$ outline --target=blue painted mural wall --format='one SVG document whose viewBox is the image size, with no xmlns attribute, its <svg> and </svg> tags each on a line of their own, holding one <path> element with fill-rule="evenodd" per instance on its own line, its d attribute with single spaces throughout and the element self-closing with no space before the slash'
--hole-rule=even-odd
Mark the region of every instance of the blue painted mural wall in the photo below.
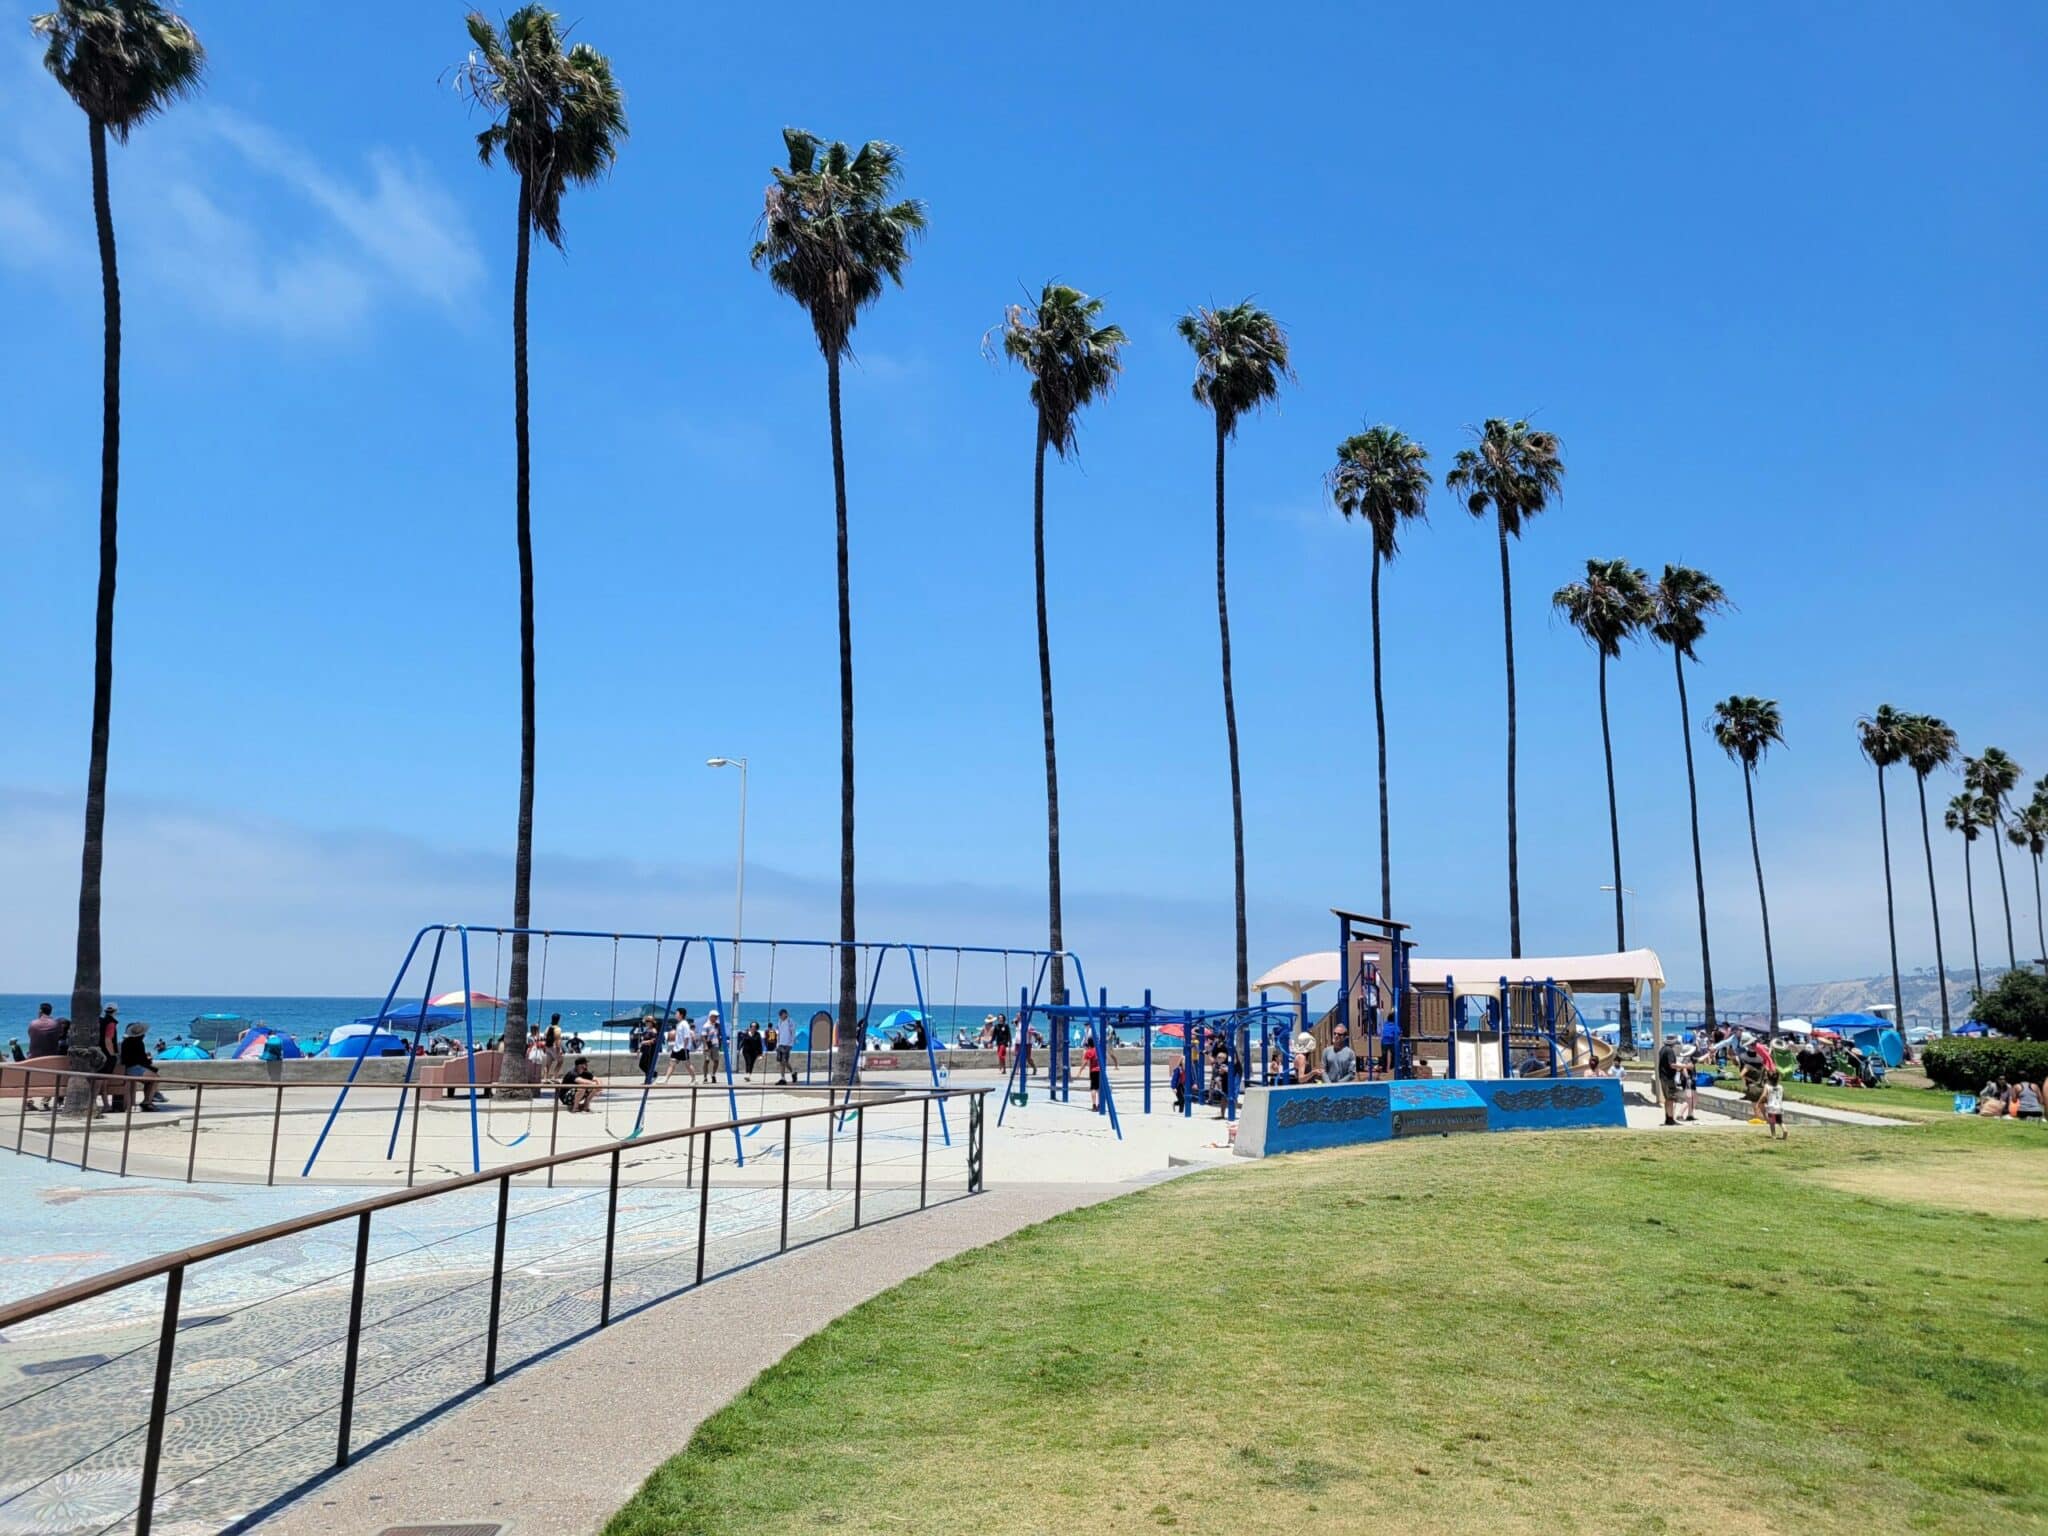
<svg viewBox="0 0 2048 1536">
<path fill-rule="evenodd" d="M 1514 1080 L 1418 1080 L 1256 1090 L 1248 1093 L 1238 1135 L 1239 1147 L 1251 1156 L 1413 1136 L 1485 1131 L 1568 1129 L 1625 1126 L 1621 1081 L 1613 1079 L 1522 1079 Z M 1244 1123 L 1259 1115 L 1263 1122 Z"/>
</svg>

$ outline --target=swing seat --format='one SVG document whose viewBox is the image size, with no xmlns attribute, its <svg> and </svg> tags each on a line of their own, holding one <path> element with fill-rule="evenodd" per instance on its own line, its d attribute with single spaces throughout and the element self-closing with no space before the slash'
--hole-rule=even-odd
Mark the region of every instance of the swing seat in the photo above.
<svg viewBox="0 0 2048 1536">
<path fill-rule="evenodd" d="M 1009 1102 L 1020 1107 L 1028 1104 L 1029 1098 L 1028 1089 L 1020 1089 L 1009 1094 Z"/>
</svg>

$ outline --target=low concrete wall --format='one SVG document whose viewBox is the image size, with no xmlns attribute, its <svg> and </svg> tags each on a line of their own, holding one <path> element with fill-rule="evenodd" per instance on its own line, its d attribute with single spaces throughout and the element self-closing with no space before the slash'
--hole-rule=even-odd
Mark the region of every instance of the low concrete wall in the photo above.
<svg viewBox="0 0 2048 1536">
<path fill-rule="evenodd" d="M 1537 1130 L 1626 1126 L 1621 1080 L 1527 1078 L 1399 1080 L 1245 1090 L 1234 1151 L 1251 1157 L 1392 1138 L 1471 1131 Z"/>
</svg>

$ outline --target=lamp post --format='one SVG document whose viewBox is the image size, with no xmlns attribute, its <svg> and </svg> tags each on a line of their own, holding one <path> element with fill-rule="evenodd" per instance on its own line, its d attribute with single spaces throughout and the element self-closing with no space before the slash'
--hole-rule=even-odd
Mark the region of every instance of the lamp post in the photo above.
<svg viewBox="0 0 2048 1536">
<path fill-rule="evenodd" d="M 734 928 L 732 972 L 733 978 L 733 1017 L 731 1028 L 735 1032 L 739 1029 L 741 1012 L 740 997 L 744 974 L 742 964 L 741 944 L 744 918 L 745 843 L 748 778 L 748 758 L 716 756 L 707 759 L 707 768 L 737 767 L 740 771 L 736 911 Z"/>
</svg>

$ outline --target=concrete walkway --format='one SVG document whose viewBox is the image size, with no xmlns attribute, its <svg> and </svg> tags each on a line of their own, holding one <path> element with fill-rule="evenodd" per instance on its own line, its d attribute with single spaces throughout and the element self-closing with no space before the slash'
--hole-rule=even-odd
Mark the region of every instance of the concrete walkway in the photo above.
<svg viewBox="0 0 2048 1536">
<path fill-rule="evenodd" d="M 1071 1209 L 1127 1193 L 1152 1179 L 1111 1184 L 998 1185 L 980 1196 L 861 1229 L 717 1279 L 608 1328 L 495 1387 L 358 1462 L 256 1527 L 273 1536 L 329 1536 L 424 1522 L 498 1521 L 510 1536 L 596 1532 L 661 1462 L 684 1446 L 697 1426 L 803 1338 L 867 1299 L 949 1257 Z M 760 1296 L 788 1297 L 771 1332 L 759 1326 Z M 617 1433 L 627 1421 L 657 1433 Z"/>
</svg>

